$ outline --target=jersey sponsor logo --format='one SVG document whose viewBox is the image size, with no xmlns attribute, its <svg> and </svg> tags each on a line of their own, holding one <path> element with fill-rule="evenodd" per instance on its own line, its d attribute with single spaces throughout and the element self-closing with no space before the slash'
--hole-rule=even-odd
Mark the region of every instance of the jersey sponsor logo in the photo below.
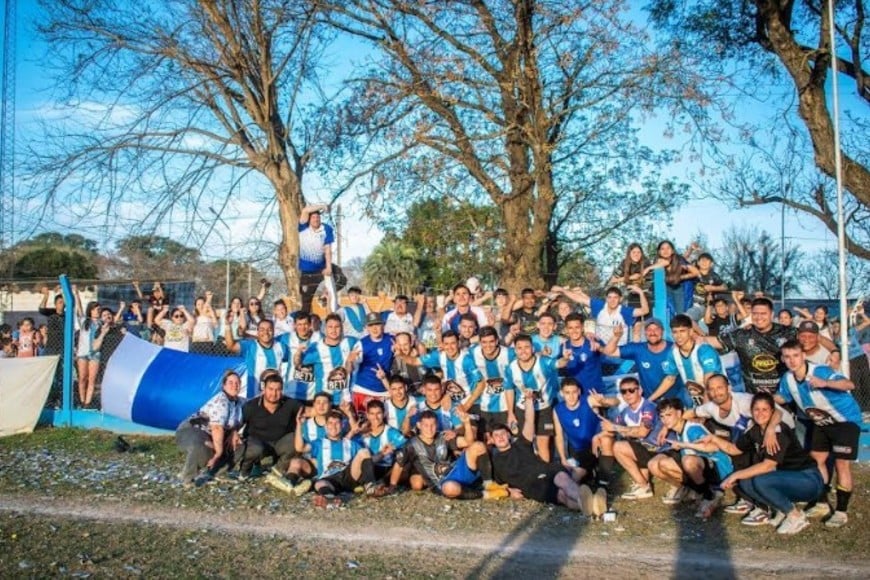
<svg viewBox="0 0 870 580">
<path fill-rule="evenodd" d="M 646 369 L 649 369 L 651 366 L 649 362 L 643 361 L 645 362 L 641 362 L 641 366 Z"/>
<path fill-rule="evenodd" d="M 337 367 L 329 373 L 325 386 L 325 391 L 330 392 L 334 392 L 343 390 L 347 388 L 348 376 L 347 370 L 343 367 Z"/>
<path fill-rule="evenodd" d="M 778 360 L 773 355 L 766 353 L 761 353 L 754 356 L 751 362 L 751 365 L 754 370 L 764 373 L 768 373 L 774 371 L 778 365 Z"/>
<path fill-rule="evenodd" d="M 686 386 L 688 392 L 693 402 L 694 406 L 701 406 L 704 402 L 704 390 L 703 386 L 698 383 L 694 381 L 687 381 Z"/>
<path fill-rule="evenodd" d="M 465 392 L 463 388 L 453 380 L 449 380 L 445 382 L 445 389 L 447 394 L 452 401 L 461 401 L 465 394 Z"/>
<path fill-rule="evenodd" d="M 805 412 L 810 419 L 816 425 L 821 427 L 835 424 L 836 420 L 827 412 L 816 407 L 806 407 Z"/>
<path fill-rule="evenodd" d="M 485 392 L 490 395 L 496 395 L 500 394 L 504 392 L 504 380 L 500 377 L 492 378 L 486 379 L 486 383 Z"/>
<path fill-rule="evenodd" d="M 328 477 L 339 473 L 347 467 L 347 463 L 340 461 L 332 461 L 327 467 L 324 471 L 323 477 Z"/>
<path fill-rule="evenodd" d="M 574 418 L 572 422 L 575 428 L 580 426 L 580 422 L 579 418 Z"/>
<path fill-rule="evenodd" d="M 315 377 L 314 376 L 314 370 L 313 365 L 304 365 L 295 369 L 293 376 L 294 380 L 301 382 L 313 382 Z"/>
</svg>

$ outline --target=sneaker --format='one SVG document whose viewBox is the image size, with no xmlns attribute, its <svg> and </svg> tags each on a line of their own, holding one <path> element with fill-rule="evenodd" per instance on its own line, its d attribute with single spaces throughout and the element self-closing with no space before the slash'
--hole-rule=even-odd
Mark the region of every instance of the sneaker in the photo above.
<svg viewBox="0 0 870 580">
<path fill-rule="evenodd" d="M 786 516 L 784 512 L 777 511 L 775 514 L 769 517 L 768 524 L 775 528 L 779 527 Z"/>
<path fill-rule="evenodd" d="M 585 517 L 594 517 L 594 505 L 593 507 L 594 498 L 593 494 L 589 486 L 584 484 L 579 487 L 579 494 L 581 511 Z"/>
<path fill-rule="evenodd" d="M 273 466 L 270 470 L 269 474 L 267 474 L 267 476 L 270 474 L 276 477 L 285 477 L 285 473 L 278 468 L 277 466 Z"/>
<path fill-rule="evenodd" d="M 716 509 L 721 503 L 724 494 L 720 491 L 715 491 L 711 499 L 701 501 L 695 515 L 697 518 L 708 519 L 712 516 Z"/>
<path fill-rule="evenodd" d="M 817 518 L 821 519 L 829 515 L 832 511 L 831 506 L 826 502 L 819 502 L 812 507 L 804 511 L 806 517 L 811 518 Z"/>
<path fill-rule="evenodd" d="M 649 484 L 641 485 L 633 484 L 630 490 L 620 496 L 624 499 L 634 500 L 645 499 L 653 497 L 654 495 Z"/>
<path fill-rule="evenodd" d="M 687 488 L 684 486 L 674 486 L 672 485 L 662 499 L 662 502 L 667 505 L 675 505 L 681 503 L 687 494 Z"/>
<path fill-rule="evenodd" d="M 316 494 L 313 501 L 314 506 L 323 509 L 336 508 L 341 506 L 342 502 L 341 498 L 335 496 L 331 496 Z"/>
<path fill-rule="evenodd" d="M 270 473 L 265 477 L 265 482 L 272 487 L 280 491 L 290 494 L 295 494 L 295 488 L 290 481 L 283 477 L 278 477 L 271 473 Z"/>
<path fill-rule="evenodd" d="M 501 490 L 507 490 L 509 485 L 505 484 L 499 484 L 493 481 L 490 481 L 483 486 L 484 491 Z"/>
<path fill-rule="evenodd" d="M 593 496 L 592 509 L 596 518 L 600 518 L 603 514 L 607 512 L 607 493 L 605 488 L 601 487 L 596 490 Z"/>
<path fill-rule="evenodd" d="M 747 515 L 741 519 L 741 524 L 749 526 L 759 526 L 767 524 L 770 519 L 767 512 L 759 507 L 754 507 Z"/>
<path fill-rule="evenodd" d="M 386 487 L 384 484 L 374 483 L 370 483 L 365 485 L 365 493 L 367 497 L 378 498 L 383 497 L 386 493 Z"/>
<path fill-rule="evenodd" d="M 725 507 L 723 511 L 729 514 L 747 514 L 751 512 L 754 508 L 754 504 L 746 500 L 742 499 L 737 499 L 739 500 L 732 504 Z"/>
<path fill-rule="evenodd" d="M 848 517 L 846 512 L 842 511 L 835 511 L 831 516 L 825 523 L 825 526 L 831 528 L 838 528 L 844 526 L 848 521 Z"/>
<path fill-rule="evenodd" d="M 310 490 L 313 485 L 311 479 L 303 479 L 297 484 L 293 487 L 293 493 L 298 497 L 302 496 Z"/>
<path fill-rule="evenodd" d="M 785 517 L 784 521 L 778 526 L 777 531 L 778 534 L 787 535 L 793 535 L 799 533 L 811 524 L 804 513 L 800 511 L 798 511 L 796 516 L 791 514 Z"/>
</svg>

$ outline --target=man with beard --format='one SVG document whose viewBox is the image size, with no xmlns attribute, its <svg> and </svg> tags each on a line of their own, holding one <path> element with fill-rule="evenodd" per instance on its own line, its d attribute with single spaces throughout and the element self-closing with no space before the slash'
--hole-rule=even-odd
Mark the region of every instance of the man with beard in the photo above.
<svg viewBox="0 0 870 580">
<path fill-rule="evenodd" d="M 291 399 L 283 394 L 283 381 L 278 369 L 268 369 L 260 379 L 262 386 L 260 395 L 247 401 L 242 409 L 242 419 L 244 427 L 244 435 L 243 456 L 240 467 L 240 479 L 245 480 L 251 476 L 253 466 L 257 464 L 266 456 L 271 456 L 275 459 L 274 468 L 279 475 L 285 472 L 295 451 L 293 429 L 299 408 Z"/>
<path fill-rule="evenodd" d="M 257 326 L 257 340 L 243 339 L 237 342 L 233 336 L 231 325 L 226 325 L 224 337 L 227 350 L 232 353 L 240 354 L 246 360 L 246 398 L 253 399 L 258 393 L 258 380 L 265 370 L 280 368 L 281 363 L 288 359 L 287 340 L 287 334 L 283 335 L 276 341 L 274 337 L 274 329 L 272 321 L 265 319 L 259 322 Z"/>
<path fill-rule="evenodd" d="M 654 317 L 645 322 L 646 343 L 633 343 L 617 346 L 620 335 L 624 332 L 625 327 L 618 325 L 613 328 L 617 342 L 610 341 L 602 350 L 603 354 L 634 361 L 641 385 L 644 392 L 653 394 L 646 400 L 652 402 L 652 395 L 669 393 L 675 386 L 678 373 L 672 358 L 672 344 L 664 340 L 663 336 L 664 330 L 663 323 Z"/>
<path fill-rule="evenodd" d="M 746 388 L 751 395 L 762 390 L 771 393 L 777 392 L 780 378 L 785 371 L 785 366 L 779 359 L 779 349 L 786 342 L 795 338 L 795 330 L 773 322 L 774 307 L 770 299 L 763 297 L 752 299 L 750 308 L 751 324 L 748 328 L 739 328 L 716 337 L 710 336 L 698 339 L 720 350 L 737 352 Z"/>
<path fill-rule="evenodd" d="M 421 362 L 426 368 L 436 371 L 440 371 L 443 381 L 448 384 L 448 394 L 455 405 L 462 404 L 467 412 L 472 406 L 471 393 L 482 379 L 468 351 L 462 351 L 459 347 L 459 335 L 455 332 L 448 330 L 442 334 L 442 348 L 440 352 L 434 350 L 421 357 Z M 456 384 L 459 388 L 449 388 Z"/>
<path fill-rule="evenodd" d="M 355 368 L 354 383 L 352 389 L 353 406 L 358 414 L 364 414 L 368 400 L 375 398 L 383 400 L 387 397 L 386 389 L 381 378 L 382 373 L 387 372 L 392 368 L 394 353 L 394 337 L 389 334 L 385 334 L 383 321 L 378 313 L 370 312 L 366 317 L 366 323 L 368 334 L 359 340 L 355 345 L 348 358 L 350 362 Z"/>
<path fill-rule="evenodd" d="M 468 358 L 482 378 L 471 397 L 480 411 L 479 430 L 485 436 L 493 426 L 499 423 L 514 427 L 517 422 L 514 410 L 515 404 L 515 392 L 509 388 L 505 388 L 505 373 L 507 368 L 515 358 L 513 350 L 500 344 L 497 330 L 492 326 L 485 326 L 480 331 L 479 344 L 472 348 Z"/>
</svg>

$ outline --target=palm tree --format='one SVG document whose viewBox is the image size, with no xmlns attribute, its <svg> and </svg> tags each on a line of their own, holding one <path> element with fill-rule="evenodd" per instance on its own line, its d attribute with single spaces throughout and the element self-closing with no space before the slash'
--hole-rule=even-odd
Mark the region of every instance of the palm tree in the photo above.
<svg viewBox="0 0 870 580">
<path fill-rule="evenodd" d="M 375 247 L 363 266 L 365 285 L 368 292 L 373 293 L 384 291 L 390 295 L 403 294 L 412 294 L 415 287 L 420 284 L 422 277 L 417 261 L 418 257 L 415 249 L 405 245 L 400 241 L 393 239 L 386 239 Z"/>
</svg>

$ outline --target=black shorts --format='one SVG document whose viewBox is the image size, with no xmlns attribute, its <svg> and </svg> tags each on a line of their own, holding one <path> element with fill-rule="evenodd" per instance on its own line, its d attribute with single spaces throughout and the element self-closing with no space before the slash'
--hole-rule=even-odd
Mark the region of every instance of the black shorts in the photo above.
<svg viewBox="0 0 870 580">
<path fill-rule="evenodd" d="M 357 486 L 359 482 L 351 476 L 351 468 L 349 466 L 335 474 L 325 477 L 320 480 L 329 483 L 336 493 L 347 492 L 353 491 Z"/>
<path fill-rule="evenodd" d="M 576 451 L 569 447 L 568 452 L 568 458 L 572 458 L 577 462 L 579 467 L 583 469 L 589 474 L 595 468 L 597 461 L 596 456 L 589 450 Z"/>
<path fill-rule="evenodd" d="M 627 439 L 628 442 L 634 452 L 637 462 L 638 467 L 642 468 L 646 468 L 650 460 L 657 455 L 667 455 L 679 463 L 679 452 L 674 450 L 670 450 L 663 452 L 659 452 L 654 448 L 648 447 L 641 443 L 641 441 L 636 439 Z"/>
<path fill-rule="evenodd" d="M 374 464 L 374 473 L 376 481 L 380 481 L 385 479 L 392 471 L 392 466 L 382 465 L 378 464 Z"/>
<path fill-rule="evenodd" d="M 540 436 L 552 436 L 555 432 L 553 414 L 553 410 L 551 406 L 546 408 L 535 411 L 535 435 Z M 517 407 L 515 411 L 517 418 L 519 430 L 522 432 L 525 418 L 525 411 Z"/>
<path fill-rule="evenodd" d="M 478 425 L 478 429 L 479 435 L 491 432 L 493 427 L 496 425 L 501 424 L 507 425 L 508 420 L 508 416 L 507 412 L 485 412 L 481 411 L 479 414 L 480 417 Z"/>
<path fill-rule="evenodd" d="M 826 452 L 831 452 L 835 459 L 856 460 L 858 455 L 860 428 L 856 423 L 848 422 L 842 422 L 824 426 L 814 425 L 812 432 L 810 446 L 811 451 Z"/>
</svg>

